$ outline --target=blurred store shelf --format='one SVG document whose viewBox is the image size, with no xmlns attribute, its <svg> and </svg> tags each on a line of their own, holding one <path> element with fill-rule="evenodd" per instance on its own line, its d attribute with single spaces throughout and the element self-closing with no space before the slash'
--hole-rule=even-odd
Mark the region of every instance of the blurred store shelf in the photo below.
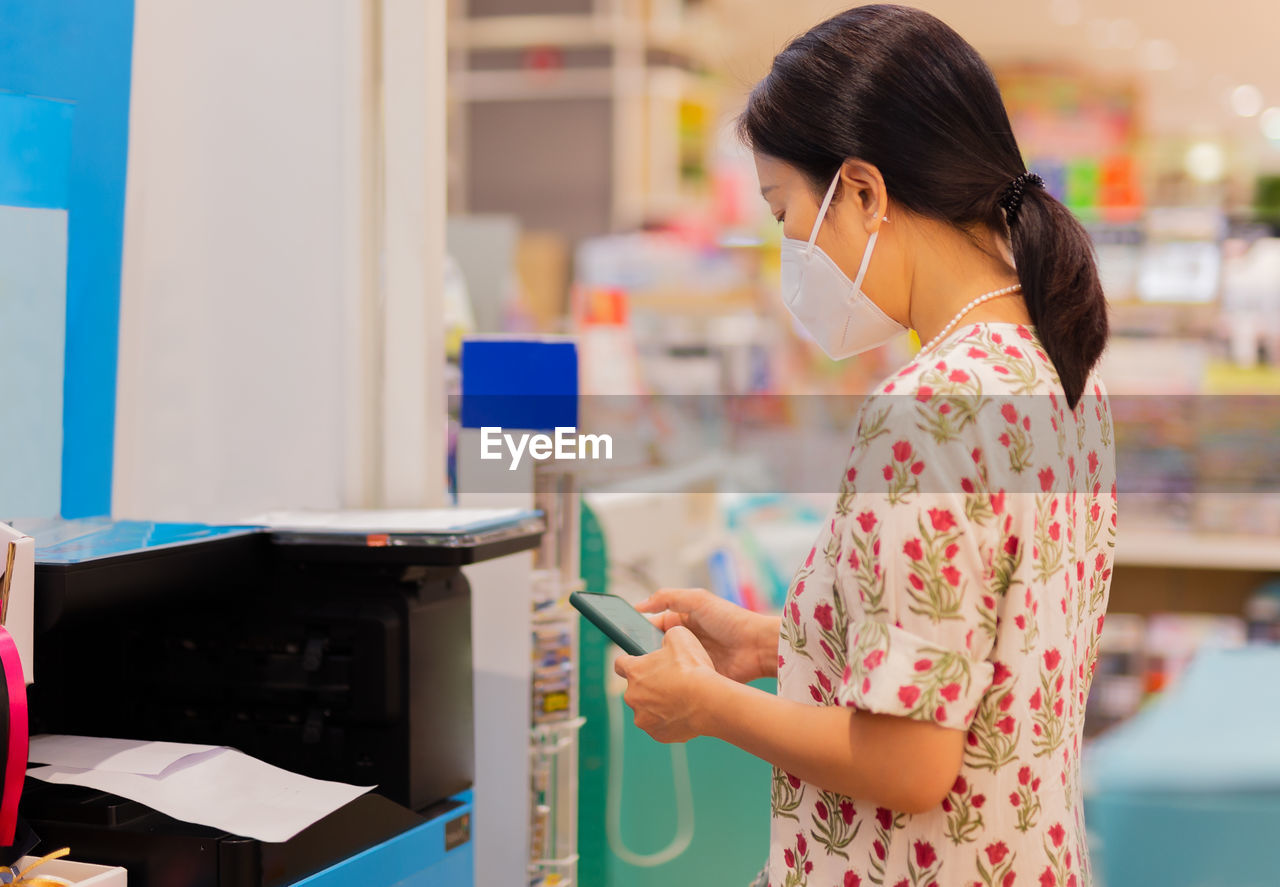
<svg viewBox="0 0 1280 887">
<path fill-rule="evenodd" d="M 1280 546 L 1273 537 L 1201 533 L 1182 531 L 1134 531 L 1126 529 L 1118 537 L 1115 563 L 1126 566 L 1193 568 L 1219 570 L 1280 571 Z"/>
</svg>

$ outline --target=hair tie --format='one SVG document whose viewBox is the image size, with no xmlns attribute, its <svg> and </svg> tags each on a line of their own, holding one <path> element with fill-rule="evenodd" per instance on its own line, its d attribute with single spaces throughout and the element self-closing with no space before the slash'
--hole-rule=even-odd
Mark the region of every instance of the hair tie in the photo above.
<svg viewBox="0 0 1280 887">
<path fill-rule="evenodd" d="M 1043 179 L 1034 173 L 1026 172 L 1014 178 L 1004 190 L 998 204 L 1005 212 L 1007 224 L 1011 226 L 1015 223 L 1027 186 L 1043 187 Z"/>
</svg>

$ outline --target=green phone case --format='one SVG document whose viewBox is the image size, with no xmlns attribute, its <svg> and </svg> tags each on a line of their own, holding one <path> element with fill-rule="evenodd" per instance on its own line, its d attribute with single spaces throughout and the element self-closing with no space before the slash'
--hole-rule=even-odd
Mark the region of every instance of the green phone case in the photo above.
<svg viewBox="0 0 1280 887">
<path fill-rule="evenodd" d="M 662 632 L 624 600 L 614 595 L 586 592 L 575 592 L 570 595 L 570 603 L 623 650 L 629 654 L 638 656 L 653 652 L 662 646 Z"/>
</svg>

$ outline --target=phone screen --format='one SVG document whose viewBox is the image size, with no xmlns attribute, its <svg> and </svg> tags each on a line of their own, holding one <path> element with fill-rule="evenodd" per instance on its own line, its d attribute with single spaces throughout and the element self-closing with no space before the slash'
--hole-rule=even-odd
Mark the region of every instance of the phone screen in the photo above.
<svg viewBox="0 0 1280 887">
<path fill-rule="evenodd" d="M 616 634 L 624 635 L 642 652 L 652 652 L 662 647 L 663 633 L 624 599 L 610 594 L 576 594 L 572 599 L 583 613 L 622 646 L 626 646 Z M 602 621 L 612 627 L 612 632 Z"/>
</svg>

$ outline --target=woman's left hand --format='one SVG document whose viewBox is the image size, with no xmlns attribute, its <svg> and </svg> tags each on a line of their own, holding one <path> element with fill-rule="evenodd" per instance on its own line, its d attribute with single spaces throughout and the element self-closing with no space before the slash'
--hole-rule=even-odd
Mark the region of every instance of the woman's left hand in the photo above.
<svg viewBox="0 0 1280 887">
<path fill-rule="evenodd" d="M 707 708 L 703 700 L 705 692 L 714 692 L 714 683 L 719 678 L 709 655 L 691 631 L 680 625 L 665 631 L 662 649 L 643 656 L 620 655 L 615 661 L 614 671 L 629 683 L 623 699 L 634 711 L 636 725 L 660 743 L 683 742 L 707 732 L 702 722 Z"/>
</svg>

